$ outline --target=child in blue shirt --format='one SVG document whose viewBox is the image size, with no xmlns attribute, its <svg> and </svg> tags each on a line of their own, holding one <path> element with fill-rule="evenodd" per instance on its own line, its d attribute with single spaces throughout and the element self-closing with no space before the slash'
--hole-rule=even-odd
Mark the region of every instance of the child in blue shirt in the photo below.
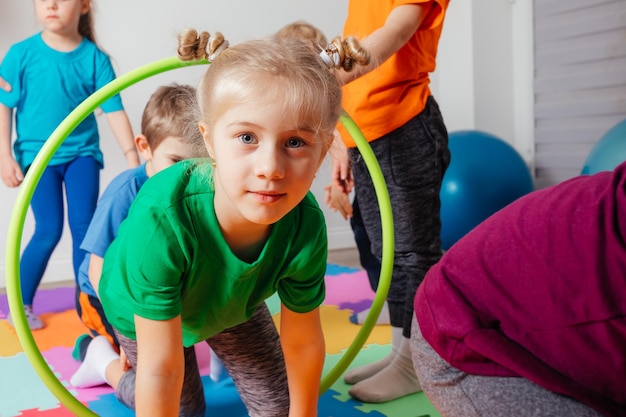
<svg viewBox="0 0 626 417">
<path fill-rule="evenodd" d="M 0 174 L 5 186 L 18 187 L 38 152 L 53 131 L 75 107 L 97 90 L 116 77 L 109 58 L 95 43 L 89 0 L 66 0 L 61 2 L 34 1 L 36 16 L 44 28 L 41 32 L 13 45 L 3 59 L 0 69 L 0 76 L 10 84 L 10 91 L 0 88 Z M 95 115 L 91 114 L 79 124 L 61 145 L 47 166 L 32 197 L 31 205 L 36 225 L 34 235 L 24 250 L 20 264 L 22 299 L 30 328 L 35 331 L 44 325 L 32 311 L 33 299 L 50 257 L 62 236 L 66 198 L 68 218 L 73 244 L 73 263 L 76 280 L 84 252 L 79 248 L 96 206 L 99 192 L 99 171 L 104 166 Z M 133 133 L 119 95 L 104 103 L 101 107 L 130 167 L 138 166 L 139 159 L 133 143 Z M 12 153 L 11 142 L 13 108 L 15 109 L 16 137 Z"/>
<path fill-rule="evenodd" d="M 139 190 L 151 176 L 181 160 L 208 156 L 201 134 L 195 127 L 197 114 L 195 99 L 195 87 L 174 84 L 159 87 L 151 96 L 143 112 L 141 125 L 142 133 L 135 137 L 135 144 L 145 163 L 135 168 L 124 171 L 112 180 L 100 198 L 95 212 L 81 246 L 86 253 L 79 269 L 76 297 L 76 308 L 81 320 L 92 334 L 79 337 L 74 354 L 76 360 L 83 360 L 86 349 L 93 337 L 104 338 L 119 352 L 119 344 L 111 326 L 105 316 L 95 288 L 102 272 L 103 259 L 106 251 L 117 235 L 119 226 L 126 217 Z M 73 386 L 82 388 L 101 384 L 106 381 L 92 378 L 79 371 L 70 380 Z"/>
</svg>

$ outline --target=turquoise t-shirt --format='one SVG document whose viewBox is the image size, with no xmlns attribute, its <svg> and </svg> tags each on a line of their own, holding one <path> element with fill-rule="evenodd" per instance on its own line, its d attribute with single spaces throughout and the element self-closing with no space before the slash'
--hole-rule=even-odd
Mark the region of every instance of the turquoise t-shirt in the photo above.
<svg viewBox="0 0 626 417">
<path fill-rule="evenodd" d="M 0 103 L 10 108 L 15 108 L 15 117 L 17 137 L 14 144 L 15 156 L 23 171 L 30 165 L 46 140 L 67 115 L 89 96 L 103 86 L 115 79 L 115 74 L 108 56 L 89 40 L 84 39 L 77 48 L 69 52 L 60 52 L 47 46 L 39 33 L 12 46 L 4 57 L 0 66 L 0 75 L 12 85 L 12 92 L 6 92 L 0 88 Z M 83 120 L 62 144 L 50 161 L 50 165 L 57 165 L 69 162 L 80 156 L 93 156 L 103 167 L 103 160 L 95 115 L 92 113 Z M 116 95 L 101 106 L 104 113 L 123 110 L 120 96 Z"/>
<path fill-rule="evenodd" d="M 310 192 L 300 204 L 275 224 L 258 259 L 251 263 L 244 262 L 232 253 L 221 232 L 214 210 L 214 191 L 209 178 L 212 167 L 206 161 L 186 160 L 154 175 L 140 190 L 125 221 L 121 224 L 118 235 L 106 253 L 99 293 L 107 318 L 115 328 L 127 337 L 135 338 L 134 315 L 154 320 L 165 320 L 181 315 L 183 324 L 183 343 L 189 346 L 249 319 L 259 304 L 276 292 L 284 305 L 292 311 L 303 313 L 311 311 L 321 304 L 325 296 L 324 277 L 327 259 L 327 237 L 324 215 Z"/>
</svg>

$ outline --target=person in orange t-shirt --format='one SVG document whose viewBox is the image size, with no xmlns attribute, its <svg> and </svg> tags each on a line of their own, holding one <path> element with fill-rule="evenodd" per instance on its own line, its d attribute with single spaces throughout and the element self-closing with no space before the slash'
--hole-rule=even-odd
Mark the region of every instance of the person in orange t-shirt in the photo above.
<svg viewBox="0 0 626 417">
<path fill-rule="evenodd" d="M 409 345 L 415 293 L 425 274 L 441 258 L 439 193 L 443 177 L 449 163 L 448 135 L 441 113 L 429 87 L 429 73 L 434 71 L 438 45 L 449 0 L 350 0 L 343 35 L 357 37 L 371 54 L 371 64 L 348 72 L 338 70 L 338 76 L 343 83 L 343 107 L 359 126 L 374 151 L 382 170 L 390 195 L 394 220 L 395 252 L 392 279 L 387 299 L 392 330 L 392 351 L 388 356 L 377 362 L 350 370 L 344 378 L 347 383 L 355 384 L 349 391 L 350 395 L 363 402 L 383 402 L 392 400 L 421 390 L 412 362 Z M 367 235 L 372 243 L 372 251 L 380 260 L 382 255 L 381 219 L 375 191 L 366 166 L 353 140 L 343 127 L 338 126 L 347 152 L 335 152 L 333 163 L 333 183 L 348 194 L 354 185 Z"/>
</svg>

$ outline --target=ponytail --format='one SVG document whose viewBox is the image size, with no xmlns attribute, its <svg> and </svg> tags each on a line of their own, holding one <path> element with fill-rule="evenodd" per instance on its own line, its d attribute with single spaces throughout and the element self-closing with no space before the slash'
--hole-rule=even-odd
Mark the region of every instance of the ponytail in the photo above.
<svg viewBox="0 0 626 417">
<path fill-rule="evenodd" d="M 81 36 L 89 40 L 96 45 L 92 12 L 91 7 L 85 14 L 81 15 L 78 26 L 78 31 Z"/>
</svg>

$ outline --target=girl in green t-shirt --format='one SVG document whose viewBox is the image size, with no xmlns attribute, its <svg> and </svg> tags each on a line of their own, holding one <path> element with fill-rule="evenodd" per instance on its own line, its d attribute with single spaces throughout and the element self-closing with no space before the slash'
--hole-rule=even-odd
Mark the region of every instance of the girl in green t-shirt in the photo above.
<svg viewBox="0 0 626 417">
<path fill-rule="evenodd" d="M 207 341 L 229 371 L 251 416 L 316 416 L 320 380 L 325 354 L 318 306 L 323 302 L 327 247 L 327 238 L 323 214 L 309 189 L 334 137 L 333 133 L 341 110 L 341 85 L 328 66 L 356 64 L 349 58 L 351 52 L 366 54 L 357 43 L 339 43 L 328 50 L 332 59 L 323 60 L 309 42 L 276 38 L 248 41 L 229 48 L 220 33 L 210 40 L 208 34 L 190 30 L 180 35 L 178 52 L 183 60 L 207 56 L 211 62 L 197 91 L 201 115 L 199 125 L 211 160 L 183 161 L 153 176 L 141 189 L 105 258 L 99 292 L 106 315 L 115 329 L 123 352 L 121 357 L 103 352 L 109 344 L 90 343 L 84 362 L 115 388 L 118 398 L 141 416 L 204 416 L 206 407 L 193 347 L 196 342 Z M 281 301 L 280 338 L 264 301 L 277 291 Z"/>
</svg>

